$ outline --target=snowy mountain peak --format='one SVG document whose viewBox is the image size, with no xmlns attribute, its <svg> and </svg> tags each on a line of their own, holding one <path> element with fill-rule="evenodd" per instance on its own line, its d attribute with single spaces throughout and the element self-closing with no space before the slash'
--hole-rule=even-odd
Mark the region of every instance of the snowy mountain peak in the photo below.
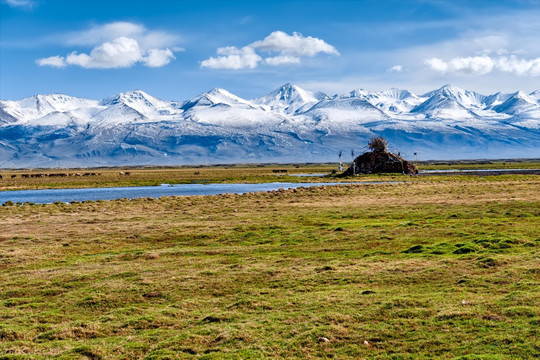
<svg viewBox="0 0 540 360">
<path fill-rule="evenodd" d="M 369 91 L 368 91 L 364 89 L 356 89 L 349 92 L 349 93 L 343 96 L 345 98 L 350 97 L 354 97 L 365 98 L 370 94 Z"/>
<path fill-rule="evenodd" d="M 507 100 L 498 105 L 494 107 L 493 106 L 493 110 L 499 113 L 503 113 L 518 116 L 530 116 L 535 117 L 540 116 L 540 106 L 535 98 L 534 98 L 522 91 L 517 92 L 512 94 Z"/>
<path fill-rule="evenodd" d="M 523 91 L 519 91 L 512 94 L 513 97 L 524 100 L 530 102 L 536 102 L 528 94 Z"/>
<path fill-rule="evenodd" d="M 202 93 L 194 98 L 188 101 L 182 105 L 182 109 L 187 110 L 191 109 L 196 106 L 205 106 L 205 107 L 218 105 L 233 106 L 252 107 L 252 104 L 248 101 L 235 95 L 224 89 L 220 88 L 215 88 L 207 92 Z"/>
<path fill-rule="evenodd" d="M 232 102 L 235 103 L 240 103 L 247 104 L 250 102 L 224 89 L 220 88 L 215 88 L 206 93 L 206 94 L 217 102 L 227 103 L 228 104 Z"/>
<path fill-rule="evenodd" d="M 480 94 L 473 91 L 465 90 L 453 85 L 447 84 L 442 87 L 434 91 L 426 93 L 422 96 L 426 97 L 441 96 L 447 97 L 453 99 L 457 101 L 461 104 L 466 106 L 475 104 L 476 105 L 480 105 L 485 98 L 485 96 Z"/>
<path fill-rule="evenodd" d="M 100 100 L 100 105 L 104 107 L 108 107 L 98 118 L 102 120 L 106 120 L 111 117 L 125 118 L 128 117 L 133 116 L 133 114 L 147 118 L 151 118 L 162 115 L 171 115 L 178 112 L 177 105 L 175 102 L 168 102 L 152 96 L 141 90 L 132 90 L 134 91 L 123 92 L 111 97 Z"/>
<path fill-rule="evenodd" d="M 404 100 L 410 98 L 418 99 L 419 97 L 413 93 L 408 90 L 404 90 L 395 88 L 390 88 L 392 89 L 385 90 L 380 92 L 380 94 L 390 98 L 394 98 L 400 100 Z"/>
<path fill-rule="evenodd" d="M 531 98 L 536 100 L 539 105 L 540 103 L 540 89 L 535 91 L 534 91 L 529 94 L 529 95 Z"/>
<path fill-rule="evenodd" d="M 447 84 L 440 88 L 422 95 L 429 98 L 424 103 L 413 109 L 414 112 L 426 112 L 430 116 L 439 116 L 438 110 L 442 109 L 447 110 L 457 110 L 453 112 L 446 112 L 446 116 L 450 117 L 455 116 L 459 118 L 477 116 L 470 110 L 473 110 L 485 108 L 485 102 L 487 97 L 473 91 L 465 90 L 453 85 Z"/>
<path fill-rule="evenodd" d="M 63 94 L 50 94 L 46 95 L 36 95 L 16 101 L 2 101 L 1 103 L 5 113 L 17 119 L 24 121 L 36 120 L 44 117 L 52 113 L 74 112 L 82 109 L 83 112 L 85 109 L 97 107 L 99 105 L 97 101 L 79 98 Z"/>
<path fill-rule="evenodd" d="M 115 105 L 121 103 L 128 105 L 138 103 L 145 103 L 150 106 L 159 103 L 163 101 L 152 96 L 141 90 L 132 90 L 134 91 L 122 92 L 118 94 L 101 100 L 100 104 L 104 106 L 111 105 Z"/>
<path fill-rule="evenodd" d="M 274 99 L 285 102 L 290 104 L 296 102 L 304 102 L 304 103 L 317 101 L 317 99 L 312 93 L 301 88 L 291 83 L 288 83 L 270 93 L 267 97 L 271 97 Z"/>
<path fill-rule="evenodd" d="M 82 104 L 89 104 L 93 102 L 87 99 L 79 98 L 63 94 L 54 94 L 42 95 L 38 94 L 18 101 L 21 107 L 33 107 L 39 112 L 65 111 L 69 109 L 73 109 L 78 107 Z"/>
<path fill-rule="evenodd" d="M 540 141 L 540 90 L 530 93 L 518 92 L 510 94 L 499 93 L 485 96 L 450 85 L 446 85 L 423 96 L 418 96 L 407 90 L 393 89 L 375 92 L 359 89 L 344 95 L 329 96 L 312 93 L 292 84 L 286 84 L 267 95 L 250 101 L 241 98 L 223 89 L 213 89 L 182 103 L 160 100 L 140 90 L 125 92 L 100 101 L 77 98 L 62 94 L 38 95 L 16 101 L 0 100 L 0 167 L 55 166 L 93 166 L 127 164 L 173 164 L 225 162 L 297 161 L 300 153 L 305 161 L 331 161 L 340 150 L 353 149 L 376 135 L 384 136 L 404 153 L 418 152 L 424 158 L 539 157 Z"/>
<path fill-rule="evenodd" d="M 414 107 L 422 102 L 420 98 L 408 90 L 402 90 L 394 88 L 378 92 L 371 92 L 364 89 L 356 89 L 345 95 L 340 96 L 340 98 L 359 98 L 367 101 L 378 109 L 388 113 L 398 114 L 399 113 L 407 113 Z"/>
<path fill-rule="evenodd" d="M 512 96 L 512 94 L 503 93 L 501 92 L 497 92 L 497 93 L 487 96 L 485 100 L 485 104 L 487 109 L 491 109 L 496 106 L 501 104 L 506 101 L 506 100 Z"/>
<path fill-rule="evenodd" d="M 446 84 L 441 87 L 435 90 L 433 90 L 423 95 L 423 97 L 430 97 L 436 94 L 442 94 L 447 95 L 458 94 L 465 91 L 465 90 L 451 84 Z"/>
<path fill-rule="evenodd" d="M 320 98 L 326 97 L 320 93 L 318 97 L 312 93 L 290 83 L 288 83 L 276 89 L 267 95 L 262 97 L 256 98 L 252 100 L 253 103 L 261 105 L 269 110 L 292 114 L 300 109 L 303 109 L 318 102 Z"/>
</svg>

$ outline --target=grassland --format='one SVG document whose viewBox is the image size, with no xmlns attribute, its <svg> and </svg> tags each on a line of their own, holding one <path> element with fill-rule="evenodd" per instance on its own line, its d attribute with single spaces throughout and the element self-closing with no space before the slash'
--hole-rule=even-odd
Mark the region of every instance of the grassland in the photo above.
<svg viewBox="0 0 540 360">
<path fill-rule="evenodd" d="M 239 195 L 103 201 L 67 204 L 0 206 L 0 359 L 125 359 L 398 358 L 463 358 L 526 359 L 540 356 L 538 337 L 539 313 L 540 178 L 536 176 L 509 176 L 424 178 L 398 184 L 354 185 Z"/>
</svg>

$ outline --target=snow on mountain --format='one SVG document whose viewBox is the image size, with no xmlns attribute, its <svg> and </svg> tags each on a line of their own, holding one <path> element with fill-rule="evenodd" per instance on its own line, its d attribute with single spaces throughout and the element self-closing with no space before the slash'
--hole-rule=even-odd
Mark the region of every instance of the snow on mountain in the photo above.
<svg viewBox="0 0 540 360">
<path fill-rule="evenodd" d="M 0 125 L 5 124 L 7 124 L 17 122 L 17 118 L 16 118 L 4 110 L 4 106 L 0 101 Z"/>
<path fill-rule="evenodd" d="M 367 101 L 377 108 L 387 113 L 394 114 L 402 114 L 409 113 L 413 108 L 426 99 L 418 96 L 407 90 L 403 90 L 392 88 L 392 89 L 376 92 L 371 92 L 361 89 L 357 89 L 352 91 L 348 94 L 341 97 L 355 97 L 363 99 Z"/>
<path fill-rule="evenodd" d="M 181 108 L 186 111 L 197 106 L 223 106 L 249 108 L 253 108 L 253 104 L 248 101 L 237 96 L 231 93 L 224 89 L 216 88 L 208 92 L 203 93 L 192 99 L 184 103 Z"/>
<path fill-rule="evenodd" d="M 134 91 L 121 93 L 112 97 L 107 98 L 100 101 L 100 105 L 108 107 L 108 108 L 116 106 L 122 108 L 129 107 L 145 117 L 149 118 L 162 115 L 173 115 L 182 112 L 177 109 L 177 103 L 165 101 L 152 96 L 140 90 L 136 90 Z"/>
<path fill-rule="evenodd" d="M 91 117 L 95 112 L 99 110 L 99 102 L 97 101 L 74 97 L 62 94 L 52 94 L 48 95 L 36 95 L 17 101 L 1 101 L 0 107 L 3 107 L 4 111 L 20 121 L 26 122 L 34 120 L 37 125 L 40 119 L 52 113 L 61 113 L 72 112 L 76 117 L 86 118 Z"/>
<path fill-rule="evenodd" d="M 486 109 L 493 109 L 493 107 L 497 106 L 503 103 L 507 100 L 512 96 L 512 94 L 497 92 L 497 93 L 487 96 L 485 100 Z"/>
<path fill-rule="evenodd" d="M 321 100 L 306 111 L 298 114 L 313 120 L 317 123 L 316 127 L 320 129 L 327 129 L 333 132 L 338 131 L 349 131 L 363 127 L 365 123 L 385 120 L 390 118 L 385 113 L 377 108 L 367 101 L 362 99 L 351 97 L 353 98 L 342 98 Z"/>
<path fill-rule="evenodd" d="M 501 104 L 494 107 L 493 106 L 493 110 L 499 113 L 504 113 L 517 116 L 524 117 L 540 117 L 540 107 L 534 98 L 531 97 L 522 91 L 518 91 L 511 96 L 505 101 Z"/>
<path fill-rule="evenodd" d="M 486 96 L 480 94 L 473 91 L 465 90 L 450 84 L 447 84 L 436 90 L 427 93 L 422 96 L 426 98 L 438 97 L 442 97 L 454 100 L 461 105 L 467 108 L 478 108 L 483 107 L 483 103 L 485 102 Z"/>
<path fill-rule="evenodd" d="M 121 93 L 100 101 L 83 99 L 60 94 L 38 95 L 16 101 L 0 100 L 0 167 L 55 166 L 98 166 L 126 164 L 175 164 L 223 162 L 331 161 L 340 150 L 359 149 L 373 136 L 381 135 L 404 154 L 418 152 L 420 158 L 467 158 L 540 157 L 540 92 L 484 95 L 448 85 L 419 96 L 407 90 L 392 89 L 378 92 L 356 89 L 346 94 L 330 97 L 320 93 L 312 93 L 292 84 L 286 84 L 266 95 L 248 101 L 223 89 L 214 89 L 183 102 L 161 100 L 140 90 Z"/>
<path fill-rule="evenodd" d="M 446 85 L 438 89 L 427 93 L 422 96 L 428 99 L 413 108 L 410 113 L 418 113 L 423 114 L 429 118 L 433 118 L 459 120 L 475 119 L 479 116 L 473 111 L 484 107 L 485 96 L 479 94 L 471 91 L 461 89 L 452 85 Z"/>
<path fill-rule="evenodd" d="M 536 100 L 536 101 L 540 106 L 540 89 L 535 91 L 534 91 L 529 94 L 529 97 Z"/>
<path fill-rule="evenodd" d="M 316 95 L 297 86 L 289 83 L 288 83 L 273 91 L 269 94 L 265 96 L 253 99 L 252 98 L 252 103 L 260 105 L 267 110 L 271 111 L 282 112 L 288 114 L 292 114 L 296 112 L 300 109 L 304 109 L 318 102 L 326 97 L 323 93 L 319 93 Z"/>
<path fill-rule="evenodd" d="M 203 93 L 192 99 L 184 103 L 181 108 L 184 110 L 183 119 L 199 124 L 218 126 L 229 128 L 240 128 L 245 127 L 262 129 L 269 126 L 273 126 L 279 123 L 285 119 L 277 113 L 265 111 L 265 109 L 252 102 L 239 97 L 223 89 L 214 89 L 208 92 Z"/>
</svg>

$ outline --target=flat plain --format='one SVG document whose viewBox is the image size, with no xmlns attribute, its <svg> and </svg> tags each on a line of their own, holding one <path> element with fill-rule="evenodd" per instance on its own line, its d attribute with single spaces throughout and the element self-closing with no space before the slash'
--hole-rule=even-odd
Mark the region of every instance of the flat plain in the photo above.
<svg viewBox="0 0 540 360">
<path fill-rule="evenodd" d="M 530 175 L 405 177 L 371 175 L 353 180 L 401 180 L 397 183 L 329 186 L 239 195 L 177 197 L 36 205 L 29 204 L 0 206 L 0 359 L 103 359 L 396 358 L 460 358 L 527 359 L 540 356 L 538 337 L 539 314 L 540 176 Z M 105 186 L 214 181 L 274 181 L 276 167 L 244 168 L 129 169 L 129 177 L 109 168 L 102 171 L 102 177 L 3 179 L 2 189 L 87 186 Z M 288 173 L 328 171 L 329 166 L 315 165 L 307 168 L 287 167 Z"/>
</svg>

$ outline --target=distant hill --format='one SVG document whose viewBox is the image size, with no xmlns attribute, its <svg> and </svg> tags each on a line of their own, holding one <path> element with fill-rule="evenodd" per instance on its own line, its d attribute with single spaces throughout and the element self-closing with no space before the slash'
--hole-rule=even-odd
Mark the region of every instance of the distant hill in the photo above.
<svg viewBox="0 0 540 360">
<path fill-rule="evenodd" d="M 377 135 L 388 139 L 391 149 L 410 157 L 416 152 L 419 159 L 444 159 L 540 157 L 540 89 L 529 94 L 523 93 L 483 95 L 448 85 L 419 96 L 407 90 L 393 89 L 377 92 L 358 89 L 345 94 L 331 95 L 310 92 L 292 84 L 286 84 L 266 95 L 250 100 L 241 98 L 223 89 L 213 89 L 187 101 L 167 101 L 156 98 L 140 90 L 126 92 L 101 100 L 90 100 L 61 94 L 37 95 L 17 101 L 0 100 L 0 167 L 55 167 L 163 164 L 336 161 L 339 150 L 362 152 L 361 145 Z"/>
</svg>

